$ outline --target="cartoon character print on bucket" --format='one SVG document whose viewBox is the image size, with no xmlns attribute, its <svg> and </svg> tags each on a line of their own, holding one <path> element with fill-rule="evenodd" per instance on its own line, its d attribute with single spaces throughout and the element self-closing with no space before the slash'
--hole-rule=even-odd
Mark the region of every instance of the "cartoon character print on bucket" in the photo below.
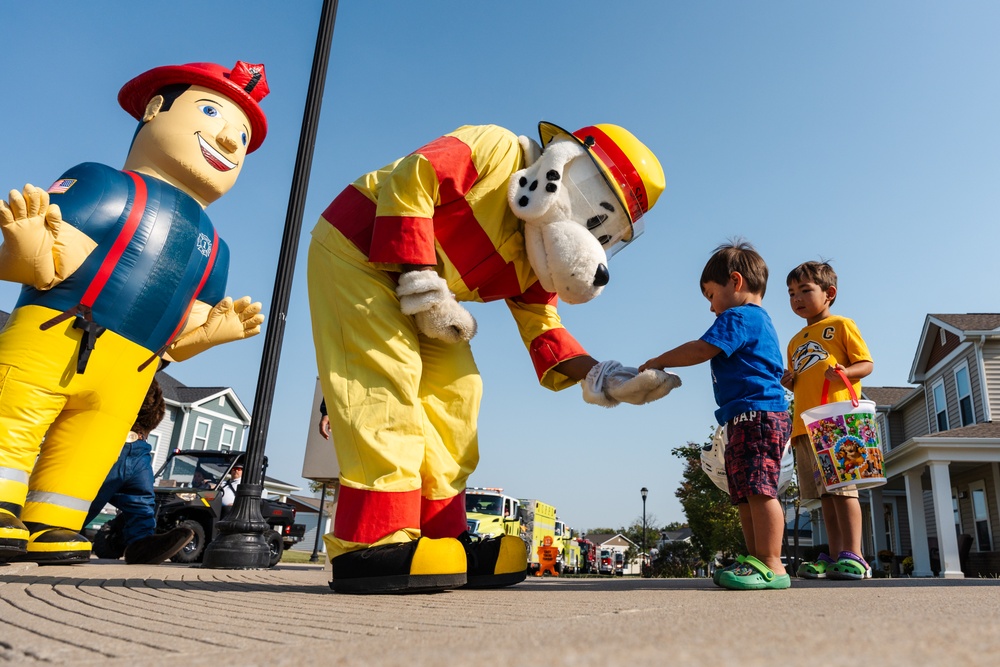
<svg viewBox="0 0 1000 667">
<path fill-rule="evenodd" d="M 829 383 L 825 381 L 823 391 L 823 404 L 801 413 L 820 468 L 824 485 L 829 492 L 852 484 L 860 488 L 872 488 L 886 483 L 883 470 L 883 460 L 875 417 L 875 402 L 866 400 L 859 400 L 849 381 L 844 376 L 845 384 L 850 390 L 851 400 L 832 403 L 826 403 Z"/>
</svg>

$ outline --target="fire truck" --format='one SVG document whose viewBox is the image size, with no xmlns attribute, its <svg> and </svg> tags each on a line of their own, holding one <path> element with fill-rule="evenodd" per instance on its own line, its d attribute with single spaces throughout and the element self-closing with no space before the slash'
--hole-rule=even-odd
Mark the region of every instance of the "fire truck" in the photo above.
<svg viewBox="0 0 1000 667">
<path fill-rule="evenodd" d="M 487 487 L 468 487 L 466 491 L 466 504 L 467 528 L 470 533 L 485 536 L 496 536 L 506 534 L 521 536 L 520 502 L 512 496 L 503 493 L 503 488 Z"/>
</svg>

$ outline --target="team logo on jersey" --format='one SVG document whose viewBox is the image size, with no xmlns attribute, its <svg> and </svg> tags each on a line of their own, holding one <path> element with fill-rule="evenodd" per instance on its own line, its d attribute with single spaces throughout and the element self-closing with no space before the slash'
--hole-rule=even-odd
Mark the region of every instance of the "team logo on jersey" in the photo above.
<svg viewBox="0 0 1000 667">
<path fill-rule="evenodd" d="M 212 239 L 203 233 L 200 233 L 197 239 L 196 244 L 198 251 L 206 257 L 210 256 L 212 249 Z"/>
<path fill-rule="evenodd" d="M 808 341 L 797 348 L 791 356 L 791 360 L 792 370 L 797 374 L 802 372 L 818 363 L 830 357 L 829 353 L 818 343 L 814 341 Z"/>
</svg>

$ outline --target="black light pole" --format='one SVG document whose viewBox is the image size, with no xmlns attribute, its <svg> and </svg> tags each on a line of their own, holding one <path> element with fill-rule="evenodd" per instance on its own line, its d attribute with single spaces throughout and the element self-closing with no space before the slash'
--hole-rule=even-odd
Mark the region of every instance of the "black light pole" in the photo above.
<svg viewBox="0 0 1000 667">
<path fill-rule="evenodd" d="M 646 553 L 646 501 L 648 493 L 648 489 L 646 487 L 642 487 L 640 492 L 641 494 L 643 505 L 643 510 L 642 529 L 643 527 L 642 539 L 643 561 L 647 558 Z"/>
<path fill-rule="evenodd" d="M 327 487 L 327 483 L 323 482 L 319 510 L 319 516 L 317 522 L 316 534 L 314 548 L 309 560 L 312 563 L 316 563 L 319 561 L 318 552 L 321 530 L 323 526 L 323 515 L 325 504 L 325 499 Z"/>
<path fill-rule="evenodd" d="M 321 13 L 289 200 L 264 344 L 246 456 L 245 476 L 237 488 L 233 509 L 225 520 L 218 523 L 219 536 L 206 546 L 202 565 L 206 568 L 223 569 L 244 569 L 267 568 L 271 554 L 262 533 L 269 528 L 259 511 L 262 487 L 262 466 L 279 359 L 287 312 L 316 135 L 337 8 L 338 0 L 324 0 Z"/>
</svg>

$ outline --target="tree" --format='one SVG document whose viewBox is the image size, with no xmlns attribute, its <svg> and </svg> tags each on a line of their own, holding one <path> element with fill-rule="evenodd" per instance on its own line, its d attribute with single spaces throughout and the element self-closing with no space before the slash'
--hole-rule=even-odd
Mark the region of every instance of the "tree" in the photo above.
<svg viewBox="0 0 1000 667">
<path fill-rule="evenodd" d="M 673 455 L 684 460 L 686 464 L 681 485 L 675 493 L 685 512 L 688 524 L 692 531 L 692 541 L 700 558 L 707 563 L 712 561 L 720 551 L 724 558 L 732 558 L 746 550 L 737 508 L 731 505 L 728 494 L 717 488 L 701 468 L 700 459 L 702 446 L 689 441 L 686 445 L 672 449 Z M 710 436 L 704 446 L 711 446 Z"/>
</svg>

